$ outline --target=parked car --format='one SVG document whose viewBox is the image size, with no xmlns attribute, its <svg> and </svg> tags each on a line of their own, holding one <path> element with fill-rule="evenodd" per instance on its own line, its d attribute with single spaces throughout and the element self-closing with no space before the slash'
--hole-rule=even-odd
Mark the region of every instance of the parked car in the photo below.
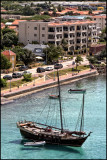
<svg viewBox="0 0 107 160">
<path fill-rule="evenodd" d="M 11 80 L 12 78 L 12 76 L 8 75 L 6 75 L 2 78 L 4 79 Z"/>
<path fill-rule="evenodd" d="M 59 69 L 63 68 L 63 65 L 58 63 L 57 63 L 54 65 L 54 69 Z"/>
<path fill-rule="evenodd" d="M 27 74 L 33 74 L 29 71 L 24 71 L 22 74 L 22 75 Z"/>
<path fill-rule="evenodd" d="M 22 74 L 17 72 L 15 74 L 15 71 L 12 75 L 13 78 L 21 78 L 22 76 Z"/>
<path fill-rule="evenodd" d="M 19 71 L 24 71 L 28 69 L 28 67 L 26 66 L 20 66 L 19 69 Z"/>
<path fill-rule="evenodd" d="M 40 67 L 37 68 L 37 73 L 45 72 L 45 69 Z"/>
<path fill-rule="evenodd" d="M 73 60 L 72 65 L 75 65 L 75 61 L 74 62 Z"/>
<path fill-rule="evenodd" d="M 49 71 L 53 70 L 53 67 L 47 67 L 46 66 L 45 71 Z"/>
</svg>

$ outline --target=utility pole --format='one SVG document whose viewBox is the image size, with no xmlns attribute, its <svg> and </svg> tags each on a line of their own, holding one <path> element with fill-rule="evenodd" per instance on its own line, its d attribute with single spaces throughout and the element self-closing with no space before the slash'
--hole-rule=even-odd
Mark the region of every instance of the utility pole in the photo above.
<svg viewBox="0 0 107 160">
<path fill-rule="evenodd" d="M 11 79 L 10 81 L 10 93 L 11 91 Z"/>
</svg>

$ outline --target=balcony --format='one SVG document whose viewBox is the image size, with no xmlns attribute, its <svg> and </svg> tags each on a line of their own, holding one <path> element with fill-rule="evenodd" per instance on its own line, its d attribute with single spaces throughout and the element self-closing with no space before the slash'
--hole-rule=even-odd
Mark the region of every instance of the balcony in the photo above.
<svg viewBox="0 0 107 160">
<path fill-rule="evenodd" d="M 55 39 L 55 36 L 53 35 L 48 35 L 48 39 Z"/>
<path fill-rule="evenodd" d="M 55 28 L 48 28 L 48 32 L 55 32 Z"/>
<path fill-rule="evenodd" d="M 77 26 L 77 30 L 81 30 L 81 26 Z"/>
</svg>

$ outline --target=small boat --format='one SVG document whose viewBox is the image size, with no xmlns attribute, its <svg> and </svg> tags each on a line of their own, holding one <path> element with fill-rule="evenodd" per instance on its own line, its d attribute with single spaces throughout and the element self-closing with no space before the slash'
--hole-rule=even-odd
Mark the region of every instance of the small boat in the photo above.
<svg viewBox="0 0 107 160">
<path fill-rule="evenodd" d="M 80 93 L 78 94 L 83 93 L 87 92 L 86 91 L 86 89 L 76 89 L 78 90 L 74 89 L 69 89 L 68 92 L 71 93 Z"/>
<path fill-rule="evenodd" d="M 35 141 L 33 142 L 27 142 L 23 145 L 26 146 L 41 146 L 47 143 L 45 141 L 41 141 L 37 142 Z"/>
<path fill-rule="evenodd" d="M 57 95 L 49 95 L 49 98 L 54 99 L 58 99 L 60 97 Z"/>
</svg>

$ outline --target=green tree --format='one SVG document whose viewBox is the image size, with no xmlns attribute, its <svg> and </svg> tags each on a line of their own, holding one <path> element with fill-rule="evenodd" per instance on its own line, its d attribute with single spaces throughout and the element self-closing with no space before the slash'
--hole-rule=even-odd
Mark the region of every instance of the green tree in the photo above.
<svg viewBox="0 0 107 160">
<path fill-rule="evenodd" d="M 26 16 L 34 15 L 35 14 L 35 10 L 31 8 L 29 7 L 31 6 L 25 6 L 22 10 L 22 14 Z"/>
<path fill-rule="evenodd" d="M 40 14 L 41 10 L 41 7 L 37 7 L 35 11 L 36 11 L 36 14 Z"/>
<path fill-rule="evenodd" d="M 17 45 L 18 41 L 18 36 L 14 33 L 7 33 L 5 34 L 4 34 L 2 42 L 3 45 L 7 47 L 12 47 L 12 45 Z"/>
<path fill-rule="evenodd" d="M 23 49 L 24 52 L 21 54 L 20 55 L 20 60 L 26 65 L 28 65 L 35 61 L 35 55 L 36 54 L 32 53 L 33 52 L 26 49 Z"/>
<path fill-rule="evenodd" d="M 92 9 L 90 9 L 88 13 L 89 15 L 92 14 Z"/>
<path fill-rule="evenodd" d="M 1 69 L 7 69 L 11 68 L 12 64 L 6 57 L 5 55 L 1 54 Z"/>
<path fill-rule="evenodd" d="M 65 52 L 66 51 L 68 50 L 68 42 L 64 39 L 62 39 L 61 44 Z"/>
<path fill-rule="evenodd" d="M 31 73 L 29 74 L 24 74 L 23 77 L 25 78 L 22 80 L 28 82 L 33 80 L 32 79 Z"/>
<path fill-rule="evenodd" d="M 63 11 L 62 10 L 62 8 L 60 4 L 59 4 L 57 9 L 58 9 L 59 12 Z"/>
<path fill-rule="evenodd" d="M 87 58 L 90 64 L 95 64 L 97 61 L 97 59 L 93 56 L 87 56 Z"/>
<path fill-rule="evenodd" d="M 17 62 L 20 61 L 20 55 L 23 54 L 24 54 L 24 49 L 19 46 L 16 46 L 12 49 L 11 49 L 15 54 L 16 52 L 16 60 Z"/>
<path fill-rule="evenodd" d="M 75 60 L 76 65 L 76 69 L 77 71 L 77 67 L 79 63 L 80 65 L 82 60 L 83 62 L 83 58 L 79 55 L 78 54 Z"/>
<path fill-rule="evenodd" d="M 52 64 L 54 60 L 55 61 L 58 60 L 58 57 L 63 54 L 63 51 L 61 47 L 59 46 L 57 46 L 57 47 L 51 44 L 50 46 L 49 44 L 49 47 L 45 49 L 44 50 L 45 56 L 45 60 L 47 57 L 47 64 Z"/>
<path fill-rule="evenodd" d="M 4 80 L 3 77 L 0 81 L 0 87 L 6 87 L 7 86 L 7 82 L 5 78 Z"/>
<path fill-rule="evenodd" d="M 3 28 L 2 30 L 2 34 L 5 35 L 7 33 L 14 33 L 16 32 L 12 29 L 7 28 Z"/>
<path fill-rule="evenodd" d="M 56 8 L 54 6 L 53 12 L 53 16 L 54 16 L 58 15 L 56 13 Z"/>
</svg>

